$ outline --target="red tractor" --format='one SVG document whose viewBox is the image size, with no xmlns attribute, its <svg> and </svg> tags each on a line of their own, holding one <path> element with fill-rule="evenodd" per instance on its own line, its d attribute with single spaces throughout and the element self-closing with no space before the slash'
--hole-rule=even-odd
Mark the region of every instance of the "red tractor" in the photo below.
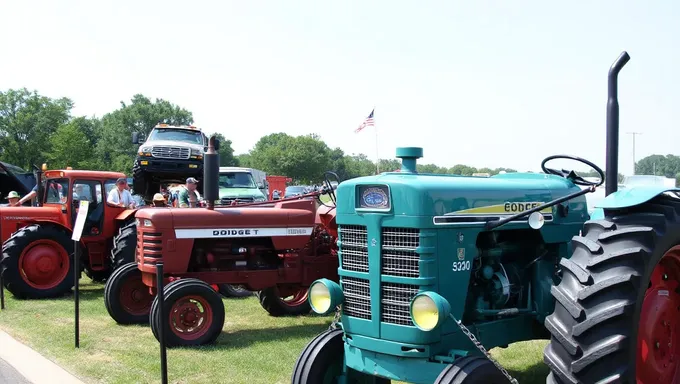
<svg viewBox="0 0 680 384">
<path fill-rule="evenodd" d="M 78 202 L 83 199 L 89 200 L 89 210 L 80 242 L 81 261 L 86 274 L 95 281 L 101 281 L 107 278 L 116 267 L 134 260 L 134 249 L 136 242 L 134 215 L 135 210 L 108 205 L 106 201 L 106 192 L 115 186 L 116 179 L 125 177 L 123 173 L 66 169 L 45 171 L 47 166 L 43 165 L 43 170 L 37 170 L 37 183 L 35 193 L 38 206 L 16 206 L 0 207 L 0 239 L 2 243 L 2 257 L 0 261 L 0 270 L 3 274 L 5 288 L 18 298 L 36 299 L 60 296 L 70 291 L 74 284 L 74 267 L 73 263 L 74 243 L 71 238 Z M 2 176 L 9 178 L 12 172 L 5 171 Z M 7 179 L 4 185 L 10 185 L 11 180 Z"/>
<path fill-rule="evenodd" d="M 337 227 L 335 223 L 335 207 L 312 199 L 328 192 L 333 202 L 335 198 L 331 184 L 326 180 L 327 187 L 320 191 L 287 199 L 214 208 L 214 202 L 218 200 L 217 179 L 219 156 L 216 152 L 216 139 L 212 137 L 205 158 L 204 192 L 208 208 L 165 208 L 143 209 L 136 211 L 137 239 L 136 262 L 127 264 L 115 271 L 107 282 L 104 295 L 107 309 L 112 318 L 121 324 L 144 323 L 149 321 L 154 335 L 159 338 L 157 331 L 164 321 L 167 346 L 201 345 L 214 342 L 221 332 L 225 321 L 225 309 L 216 288 L 222 284 L 243 285 L 247 290 L 258 291 L 259 303 L 272 316 L 308 314 L 311 310 L 308 300 L 308 288 L 315 279 L 323 277 L 337 281 L 338 258 L 336 249 Z M 160 261 L 164 262 L 164 309 L 167 316 L 158 316 L 158 301 L 156 297 L 156 264 Z"/>
</svg>

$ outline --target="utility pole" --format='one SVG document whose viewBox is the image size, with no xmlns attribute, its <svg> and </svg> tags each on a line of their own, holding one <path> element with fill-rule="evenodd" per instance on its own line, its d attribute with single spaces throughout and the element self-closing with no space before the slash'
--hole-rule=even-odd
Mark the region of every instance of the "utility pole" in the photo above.
<svg viewBox="0 0 680 384">
<path fill-rule="evenodd" d="M 632 153 L 633 161 L 633 175 L 635 175 L 635 167 L 636 163 L 635 154 L 635 141 L 636 135 L 640 135 L 643 133 L 637 132 L 627 132 L 627 134 L 631 134 L 632 136 L 632 141 L 633 155 Z"/>
</svg>

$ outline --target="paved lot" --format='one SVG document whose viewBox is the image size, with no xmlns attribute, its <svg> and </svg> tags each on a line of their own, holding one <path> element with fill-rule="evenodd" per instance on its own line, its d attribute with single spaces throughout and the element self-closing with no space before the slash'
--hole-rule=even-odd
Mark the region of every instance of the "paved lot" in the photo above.
<svg viewBox="0 0 680 384">
<path fill-rule="evenodd" d="M 31 384 L 31 382 L 27 380 L 15 369 L 4 360 L 0 358 L 0 384 Z"/>
</svg>

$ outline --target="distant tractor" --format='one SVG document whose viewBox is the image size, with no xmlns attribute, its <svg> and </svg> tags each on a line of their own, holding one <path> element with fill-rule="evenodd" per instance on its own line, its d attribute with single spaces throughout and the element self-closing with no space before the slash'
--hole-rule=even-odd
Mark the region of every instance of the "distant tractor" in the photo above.
<svg viewBox="0 0 680 384">
<path fill-rule="evenodd" d="M 73 262 L 74 244 L 71 237 L 79 200 L 89 200 L 89 209 L 80 243 L 82 265 L 77 268 L 84 268 L 86 274 L 95 281 L 105 280 L 116 267 L 134 260 L 134 248 L 136 244 L 134 210 L 106 204 L 107 191 L 115 187 L 116 179 L 126 176 L 122 173 L 112 172 L 73 170 L 47 170 L 45 165 L 43 170 L 38 172 L 37 206 L 0 207 L 0 239 L 2 243 L 2 256 L 0 262 L 5 288 L 18 298 L 35 299 L 57 297 L 69 292 L 74 284 L 74 266 Z"/>
<path fill-rule="evenodd" d="M 307 299 L 309 284 L 322 277 L 337 281 L 338 262 L 336 248 L 335 207 L 310 199 L 329 192 L 334 200 L 332 188 L 290 199 L 250 203 L 214 208 L 219 196 L 218 174 L 219 170 L 219 156 L 215 150 L 216 140 L 212 137 L 205 158 L 205 198 L 209 207 L 180 209 L 168 208 L 144 209 L 137 211 L 137 246 L 136 261 L 128 264 L 116 271 L 107 282 L 105 289 L 105 306 L 113 319 L 122 324 L 149 323 L 156 338 L 162 322 L 166 324 L 166 341 L 168 346 L 202 345 L 214 342 L 221 332 L 225 321 L 225 309 L 216 288 L 222 285 L 241 286 L 257 293 L 261 305 L 271 316 L 298 315 L 309 314 L 311 310 Z M 156 297 L 156 263 L 164 262 L 165 279 L 169 283 L 164 288 L 165 301 L 159 304 Z M 158 307 L 163 304 L 167 315 L 163 319 L 158 316 Z"/>
<path fill-rule="evenodd" d="M 576 157 L 558 155 L 542 160 L 543 173 L 507 173 L 486 178 L 417 174 L 416 159 L 422 156 L 422 148 L 399 148 L 396 155 L 402 159 L 401 171 L 345 181 L 337 189 L 338 252 L 340 260 L 339 283 L 322 278 L 311 285 L 309 299 L 315 313 L 336 315 L 330 329 L 317 336 L 304 348 L 293 369 L 292 383 L 388 383 L 392 380 L 438 384 L 507 383 L 516 381 L 486 350 L 524 340 L 552 338 L 545 350 L 545 361 L 552 370 L 547 383 L 680 383 L 680 313 L 680 189 L 665 187 L 633 187 L 616 193 L 617 177 L 606 179 L 607 197 L 589 217 L 585 195 L 604 182 L 604 172 L 592 163 Z M 618 175 L 618 128 L 617 75 L 630 57 L 624 52 L 610 69 L 607 115 L 607 175 Z M 585 180 L 576 171 L 549 169 L 549 161 L 559 158 L 573 159 L 594 168 L 599 175 L 597 182 Z"/>
<path fill-rule="evenodd" d="M 198 188 L 202 192 L 203 157 L 207 144 L 207 136 L 197 127 L 192 125 L 180 126 L 165 124 L 158 124 L 151 131 L 147 139 L 143 133 L 135 132 L 131 135 L 133 144 L 140 144 L 133 168 L 133 182 L 135 193 L 141 195 L 147 202 L 151 202 L 154 194 L 159 192 L 162 184 L 175 183 L 184 183 L 188 177 L 194 177 L 199 181 Z"/>
</svg>

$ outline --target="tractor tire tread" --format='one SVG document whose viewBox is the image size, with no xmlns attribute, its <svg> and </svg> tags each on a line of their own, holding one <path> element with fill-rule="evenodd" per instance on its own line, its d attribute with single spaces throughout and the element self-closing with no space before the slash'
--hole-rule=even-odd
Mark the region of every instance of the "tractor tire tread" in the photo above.
<svg viewBox="0 0 680 384">
<path fill-rule="evenodd" d="M 137 233 L 135 220 L 130 223 L 126 223 L 119 228 L 118 236 L 115 236 L 113 240 L 113 245 L 111 251 L 111 260 L 112 270 L 114 271 L 124 265 L 131 262 L 135 262 L 135 255 L 137 243 Z"/>
</svg>

